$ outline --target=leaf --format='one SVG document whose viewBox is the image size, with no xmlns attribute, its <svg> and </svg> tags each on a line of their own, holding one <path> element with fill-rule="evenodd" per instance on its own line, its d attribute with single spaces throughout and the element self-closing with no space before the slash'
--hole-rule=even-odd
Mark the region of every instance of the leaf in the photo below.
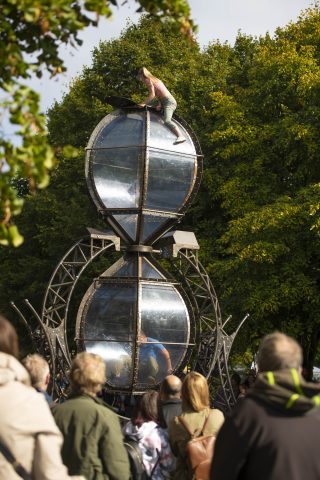
<svg viewBox="0 0 320 480">
<path fill-rule="evenodd" d="M 10 225 L 8 229 L 8 238 L 10 242 L 14 247 L 18 247 L 22 244 L 24 240 L 23 236 L 19 233 L 17 226 L 13 225 Z"/>
</svg>

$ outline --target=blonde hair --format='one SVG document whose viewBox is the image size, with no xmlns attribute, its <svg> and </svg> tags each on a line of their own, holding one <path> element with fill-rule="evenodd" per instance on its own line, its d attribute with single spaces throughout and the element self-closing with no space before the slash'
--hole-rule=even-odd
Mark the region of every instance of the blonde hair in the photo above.
<svg viewBox="0 0 320 480">
<path fill-rule="evenodd" d="M 205 377 L 199 373 L 195 372 L 190 372 L 185 378 L 182 385 L 181 395 L 182 399 L 182 406 L 183 410 L 189 409 L 191 408 L 194 412 L 199 412 L 210 406 L 209 397 L 209 390 L 207 381 Z"/>
<path fill-rule="evenodd" d="M 76 356 L 72 363 L 70 377 L 72 392 L 78 394 L 85 393 L 90 395 L 94 395 L 99 391 L 106 380 L 106 369 L 104 360 L 97 354 L 82 352 Z"/>
<path fill-rule="evenodd" d="M 153 82 L 157 82 L 160 80 L 152 74 L 146 67 L 143 67 L 139 69 L 137 77 L 142 77 L 150 79 Z"/>
<path fill-rule="evenodd" d="M 22 362 L 29 374 L 32 386 L 34 387 L 41 388 L 46 383 L 47 377 L 50 372 L 49 366 L 47 361 L 43 357 L 38 354 L 31 354 L 26 357 Z"/>
</svg>

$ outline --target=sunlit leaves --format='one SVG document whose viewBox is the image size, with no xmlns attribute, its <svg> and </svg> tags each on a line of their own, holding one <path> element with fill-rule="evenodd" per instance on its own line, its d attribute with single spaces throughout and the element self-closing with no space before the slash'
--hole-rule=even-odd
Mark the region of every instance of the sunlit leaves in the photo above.
<svg viewBox="0 0 320 480">
<path fill-rule="evenodd" d="M 48 143 L 44 116 L 40 111 L 38 94 L 20 83 L 32 74 L 41 77 L 44 69 L 50 72 L 52 76 L 62 73 L 66 68 L 59 52 L 61 44 L 72 46 L 80 45 L 79 32 L 88 26 L 98 24 L 100 16 L 109 17 L 113 14 L 112 7 L 118 6 L 117 0 L 91 0 L 70 2 L 66 0 L 5 0 L 1 2 L 0 19 L 0 107 L 2 114 L 7 113 L 10 122 L 18 127 L 17 135 L 21 140 L 21 145 L 17 146 L 5 135 L 0 136 L 0 244 L 18 246 L 22 243 L 22 238 L 13 222 L 13 217 L 21 211 L 23 201 L 19 197 L 12 179 L 27 178 L 30 193 L 35 193 L 37 188 L 44 189 L 49 183 L 49 173 L 57 163 L 54 153 Z M 193 22 L 190 16 L 190 9 L 186 0 L 169 0 L 149 1 L 139 0 L 140 9 L 155 18 L 172 22 L 176 29 L 188 37 L 192 37 Z M 62 153 L 73 157 L 78 154 L 70 147 Z"/>
<path fill-rule="evenodd" d="M 266 37 L 254 39 L 240 35 L 230 58 L 231 69 L 224 90 L 211 94 L 211 106 L 206 112 L 208 122 L 212 119 L 212 128 L 206 135 L 213 155 L 205 179 L 213 204 L 222 208 L 221 234 L 215 241 L 216 256 L 210 261 L 209 267 L 220 285 L 222 302 L 233 311 L 250 312 L 254 318 L 255 332 L 261 334 L 273 328 L 281 328 L 299 336 L 306 346 L 320 331 L 320 220 L 320 82 L 320 56 L 319 52 L 320 12 L 317 6 L 301 16 L 297 23 L 278 30 L 275 38 Z M 308 336 L 302 336 L 308 323 Z"/>
</svg>

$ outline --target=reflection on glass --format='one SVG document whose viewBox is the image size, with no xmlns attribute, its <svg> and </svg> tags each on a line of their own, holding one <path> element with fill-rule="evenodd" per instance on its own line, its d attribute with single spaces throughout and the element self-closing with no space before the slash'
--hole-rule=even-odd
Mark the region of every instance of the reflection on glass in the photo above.
<svg viewBox="0 0 320 480">
<path fill-rule="evenodd" d="M 167 211 L 178 211 L 183 204 L 189 192 L 194 180 L 196 163 L 196 157 L 189 157 L 181 155 L 176 155 L 157 150 L 150 150 L 149 159 L 148 190 L 146 204 L 147 208 L 157 209 Z"/>
<path fill-rule="evenodd" d="M 150 262 L 143 258 L 142 259 L 142 278 L 149 279 L 158 279 L 165 278 L 164 276 L 160 274 Z"/>
<path fill-rule="evenodd" d="M 133 240 L 135 240 L 136 236 L 137 227 L 138 215 L 134 214 L 124 214 L 120 215 L 113 215 L 113 217 L 130 237 Z"/>
<path fill-rule="evenodd" d="M 188 341 L 189 323 L 189 315 L 184 301 L 175 288 L 171 285 L 154 285 L 142 284 L 141 313 L 141 328 L 146 335 L 156 339 L 161 342 L 185 343 Z"/>
<path fill-rule="evenodd" d="M 164 343 L 152 343 L 151 339 L 153 338 L 148 336 L 149 342 L 140 346 L 140 351 L 138 371 L 138 388 L 152 387 L 152 385 L 161 383 L 168 374 L 167 365 L 163 352 L 168 352 L 173 370 L 177 368 L 181 362 L 187 350 L 187 345 L 171 345 Z"/>
<path fill-rule="evenodd" d="M 92 296 L 86 311 L 84 333 L 85 339 L 116 341 L 128 341 L 132 340 L 135 318 L 136 292 L 136 284 L 116 284 L 106 283 L 99 286 Z"/>
<path fill-rule="evenodd" d="M 161 228 L 161 227 L 168 219 L 169 218 L 164 216 L 146 215 L 144 213 L 143 218 L 143 226 L 142 230 L 141 241 L 144 242 L 152 235 Z"/>
<path fill-rule="evenodd" d="M 101 200 L 106 208 L 134 208 L 139 205 L 140 191 L 140 174 L 142 159 L 142 154 L 141 149 L 135 148 L 125 148 L 121 149 L 101 150 L 92 150 L 91 155 L 92 171 L 97 192 Z"/>
<path fill-rule="evenodd" d="M 180 363 L 186 353 L 189 336 L 189 317 L 186 306 L 183 300 L 176 289 L 171 285 L 158 285 L 142 284 L 141 309 L 141 339 L 139 356 L 138 375 L 138 382 L 141 387 L 154 384 L 161 382 L 168 373 L 170 364 L 174 370 Z M 170 360 L 168 364 L 168 356 Z"/>
<path fill-rule="evenodd" d="M 124 146 L 138 146 L 144 144 L 144 116 L 143 112 L 135 112 L 133 113 L 123 114 L 117 117 L 102 129 L 98 135 L 94 143 L 93 148 L 106 148 Z"/>
<path fill-rule="evenodd" d="M 168 127 L 164 125 L 163 117 L 153 112 L 150 112 L 150 146 L 161 149 L 168 150 L 181 153 L 192 154 L 196 154 L 195 148 L 193 144 L 190 140 L 188 135 L 184 128 L 179 125 L 179 129 L 183 132 L 183 135 L 187 138 L 186 142 L 176 145 L 174 143 L 176 139 L 175 135 Z"/>
<path fill-rule="evenodd" d="M 137 261 L 136 257 L 128 257 L 128 259 L 124 260 L 122 266 L 115 272 L 114 276 L 121 277 L 136 277 L 138 273 L 137 270 Z"/>
<path fill-rule="evenodd" d="M 87 351 L 101 356 L 106 363 L 106 376 L 108 384 L 114 387 L 118 387 L 129 388 L 132 382 L 132 345 L 128 343 L 124 342 L 119 343 L 115 342 L 92 342 L 88 341 L 84 343 Z"/>
</svg>

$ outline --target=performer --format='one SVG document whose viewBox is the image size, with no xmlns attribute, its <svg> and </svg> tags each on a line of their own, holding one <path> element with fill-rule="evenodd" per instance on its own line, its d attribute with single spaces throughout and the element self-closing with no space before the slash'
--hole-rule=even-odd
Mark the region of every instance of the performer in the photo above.
<svg viewBox="0 0 320 480">
<path fill-rule="evenodd" d="M 141 331 L 139 341 L 140 339 L 140 364 L 139 373 L 140 381 L 151 380 L 155 381 L 158 374 L 164 375 L 164 376 L 172 374 L 173 371 L 171 361 L 170 354 L 166 348 L 157 340 L 150 337 L 147 337 L 143 331 Z"/>
<path fill-rule="evenodd" d="M 164 109 L 164 122 L 177 137 L 174 143 L 177 144 L 185 142 L 186 138 L 182 134 L 177 126 L 172 122 L 172 116 L 177 106 L 177 102 L 163 83 L 162 81 L 153 75 L 144 66 L 138 71 L 137 79 L 145 83 L 149 91 L 149 95 L 144 102 L 140 106 L 150 105 L 155 106 L 157 110 Z"/>
</svg>

